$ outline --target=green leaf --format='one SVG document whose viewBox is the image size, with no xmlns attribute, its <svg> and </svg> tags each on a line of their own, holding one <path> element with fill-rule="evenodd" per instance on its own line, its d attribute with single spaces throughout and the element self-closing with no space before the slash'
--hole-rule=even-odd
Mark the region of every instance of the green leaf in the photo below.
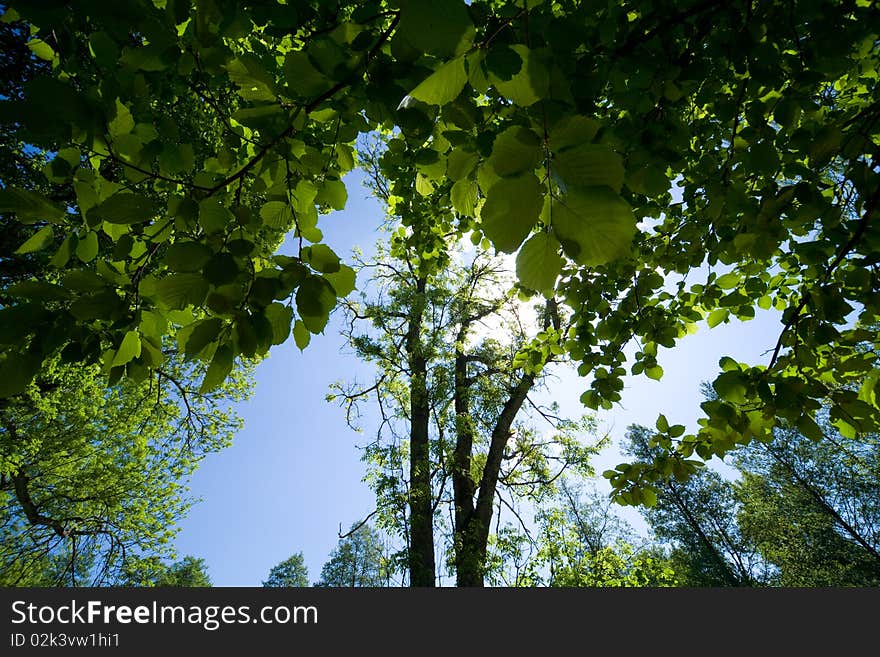
<svg viewBox="0 0 880 657">
<path fill-rule="evenodd" d="M 660 380 L 663 375 L 663 369 L 658 365 L 653 366 L 645 369 L 645 374 L 650 378 L 656 380 Z"/>
<path fill-rule="evenodd" d="M 140 292 L 142 296 L 152 299 L 164 307 L 172 309 L 182 309 L 190 305 L 197 306 L 203 302 L 208 290 L 208 283 L 201 275 L 193 273 L 181 273 L 171 275 L 162 279 L 144 278 L 140 284 Z"/>
<path fill-rule="evenodd" d="M 713 383 L 713 387 L 721 399 L 730 402 L 739 404 L 745 402 L 747 390 L 746 381 L 741 371 L 728 371 L 719 375 Z"/>
<path fill-rule="evenodd" d="M 135 358 L 139 357 L 141 352 L 141 341 L 139 333 L 136 331 L 128 331 L 125 335 L 120 346 L 115 355 L 112 362 L 113 367 L 121 366 L 126 364 Z"/>
<path fill-rule="evenodd" d="M 182 329 L 178 334 L 178 340 L 183 342 L 186 358 L 192 358 L 199 355 L 207 346 L 218 338 L 223 327 L 223 321 L 218 318 L 208 318 L 192 324 L 190 330 L 185 336 L 185 341 L 181 340 L 183 332 Z"/>
<path fill-rule="evenodd" d="M 479 160 L 479 155 L 472 152 L 460 149 L 454 149 L 449 155 L 447 159 L 447 177 L 453 181 L 458 181 L 470 174 Z"/>
<path fill-rule="evenodd" d="M 228 209 L 217 199 L 213 198 L 208 198 L 199 202 L 199 216 L 198 221 L 207 234 L 212 234 L 224 232 L 228 225 L 232 223 L 232 216 Z"/>
<path fill-rule="evenodd" d="M 0 363 L 0 398 L 6 398 L 23 392 L 39 371 L 42 359 L 34 354 L 13 353 L 7 353 L 7 358 Z"/>
<path fill-rule="evenodd" d="M 622 198 L 607 187 L 572 188 L 552 205 L 552 226 L 566 253 L 581 265 L 598 266 L 628 254 L 636 231 L 636 222 L 631 208 Z"/>
<path fill-rule="evenodd" d="M 519 281 L 524 287 L 540 292 L 551 291 L 565 261 L 559 253 L 560 245 L 556 238 L 545 232 L 540 232 L 527 240 L 518 253 L 516 261 L 516 274 Z"/>
<path fill-rule="evenodd" d="M 641 491 L 641 501 L 643 505 L 648 507 L 652 507 L 656 506 L 657 502 L 657 496 L 655 491 L 651 488 L 642 488 Z"/>
<path fill-rule="evenodd" d="M 655 425 L 658 431 L 665 434 L 669 429 L 669 424 L 667 419 L 664 414 L 660 414 L 657 420 Z"/>
<path fill-rule="evenodd" d="M 356 271 L 347 265 L 341 264 L 338 272 L 328 273 L 324 273 L 324 278 L 330 282 L 334 289 L 338 298 L 342 298 L 354 291 L 356 284 Z"/>
<path fill-rule="evenodd" d="M 110 197 L 102 203 L 89 211 L 89 219 L 99 219 L 111 224 L 134 224 L 141 223 L 151 220 L 158 214 L 160 207 L 159 203 L 152 199 L 138 194 L 123 192 L 119 192 Z"/>
<path fill-rule="evenodd" d="M 340 180 L 327 179 L 319 190 L 315 198 L 315 202 L 321 205 L 328 205 L 336 210 L 344 210 L 347 200 L 347 190 L 344 183 Z"/>
<path fill-rule="evenodd" d="M 15 254 L 21 255 L 38 251 L 47 247 L 53 242 L 54 236 L 53 226 L 47 225 L 39 230 L 22 244 L 15 252 Z"/>
<path fill-rule="evenodd" d="M 232 370 L 234 362 L 234 357 L 232 349 L 229 345 L 221 345 L 216 351 L 209 367 L 208 368 L 199 390 L 200 394 L 204 394 L 213 390 L 220 386 L 225 380 Z"/>
<path fill-rule="evenodd" d="M 298 289 L 295 297 L 298 311 L 307 329 L 313 333 L 322 333 L 328 321 L 330 313 L 336 305 L 336 292 L 327 280 L 318 276 L 310 276 L 303 281 Z"/>
<path fill-rule="evenodd" d="M 266 307 L 265 311 L 265 315 L 271 326 L 272 330 L 272 344 L 279 345 L 286 341 L 291 332 L 291 324 L 293 320 L 293 311 L 291 307 L 275 302 Z"/>
<path fill-rule="evenodd" d="M 33 38 L 26 43 L 31 52 L 37 57 L 43 60 L 50 62 L 54 60 L 56 55 L 51 46 L 42 40 L 37 38 Z"/>
<path fill-rule="evenodd" d="M 600 125 L 595 119 L 581 115 L 573 115 L 564 118 L 556 123 L 549 131 L 550 148 L 555 152 L 559 152 L 570 147 L 592 142 L 598 132 Z"/>
<path fill-rule="evenodd" d="M 293 329 L 293 334 L 296 346 L 302 351 L 308 346 L 311 338 L 311 334 L 302 320 L 296 320 Z"/>
<path fill-rule="evenodd" d="M 450 199 L 455 210 L 461 215 L 471 217 L 475 216 L 478 190 L 476 182 L 463 178 L 453 185 L 450 191 Z"/>
<path fill-rule="evenodd" d="M 316 244 L 302 249 L 302 259 L 314 269 L 323 273 L 334 273 L 339 271 L 340 267 L 340 259 L 330 248 L 323 244 Z"/>
<path fill-rule="evenodd" d="M 69 298 L 69 292 L 65 287 L 41 281 L 21 281 L 6 288 L 5 293 L 13 297 L 47 301 L 58 300 L 63 300 Z"/>
<path fill-rule="evenodd" d="M 64 209 L 51 202 L 39 193 L 12 187 L 0 188 L 0 212 L 6 213 L 10 212 L 16 214 L 18 220 L 23 223 L 33 223 L 39 221 L 44 221 L 57 224 L 66 214 Z"/>
<path fill-rule="evenodd" d="M 213 257 L 214 253 L 210 248 L 199 242 L 187 241 L 180 241 L 170 245 L 162 261 L 172 270 L 178 272 L 192 272 L 202 270 L 209 260 Z"/>
<path fill-rule="evenodd" d="M 494 141 L 491 155 L 488 161 L 497 174 L 502 177 L 513 176 L 526 172 L 533 171 L 542 158 L 542 146 L 540 137 L 530 129 L 519 126 L 514 126 L 500 133 Z"/>
<path fill-rule="evenodd" d="M 293 212 L 291 208 L 287 203 L 280 201 L 269 201 L 263 205 L 260 211 L 260 216 L 266 226 L 273 229 L 286 231 L 293 223 Z"/>
<path fill-rule="evenodd" d="M 275 95 L 273 90 L 274 84 L 273 78 L 265 69 L 257 56 L 249 53 L 244 53 L 226 63 L 225 67 L 231 81 L 240 87 L 239 95 L 246 100 L 270 102 L 275 100 Z"/>
<path fill-rule="evenodd" d="M 466 5 L 456 0 L 434 0 L 427 2 L 420 0 L 407 0 L 401 3 L 401 16 L 396 36 L 403 39 L 420 52 L 445 57 L 461 54 L 471 46 L 476 31 L 469 15 Z"/>
<path fill-rule="evenodd" d="M 327 90 L 332 84 L 328 79 L 314 67 L 306 52 L 300 51 L 293 51 L 287 54 L 283 67 L 283 70 L 288 87 L 295 96 L 303 98 L 312 98 Z"/>
<path fill-rule="evenodd" d="M 818 442 L 825 439 L 825 434 L 815 420 L 808 415 L 802 415 L 797 423 L 797 429 L 802 435 L 815 442 Z"/>
<path fill-rule="evenodd" d="M 489 78 L 499 93 L 521 107 L 527 107 L 547 96 L 550 82 L 549 70 L 540 58 L 533 53 L 524 45 L 517 44 L 510 47 L 521 57 L 523 63 L 519 72 L 512 76 L 510 80 L 504 80 L 490 72 Z"/>
<path fill-rule="evenodd" d="M 543 205 L 543 190 L 536 176 L 531 173 L 519 177 L 503 179 L 491 187 L 481 211 L 482 231 L 498 250 L 509 253 L 516 251 L 531 231 L 537 221 Z"/>
<path fill-rule="evenodd" d="M 625 173 L 622 158 L 608 147 L 597 144 L 583 144 L 565 150 L 556 154 L 552 163 L 553 170 L 560 175 L 568 187 L 581 187 L 606 186 L 619 193 L 622 186 Z"/>
<path fill-rule="evenodd" d="M 130 133 L 134 128 L 135 122 L 129 109 L 117 98 L 115 101 L 115 116 L 108 124 L 109 134 L 114 138 Z"/>
<path fill-rule="evenodd" d="M 98 237 L 96 232 L 91 231 L 83 238 L 78 241 L 76 249 L 76 256 L 84 263 L 90 262 L 97 256 L 99 249 Z"/>
<path fill-rule="evenodd" d="M 712 311 L 707 318 L 707 323 L 710 328 L 713 328 L 728 319 L 730 313 L 728 309 L 724 308 L 719 308 Z"/>
<path fill-rule="evenodd" d="M 467 82 L 468 77 L 465 68 L 465 61 L 464 56 L 460 56 L 443 64 L 417 86 L 409 95 L 416 99 L 432 105 L 444 105 L 455 99 L 461 92 Z"/>
</svg>

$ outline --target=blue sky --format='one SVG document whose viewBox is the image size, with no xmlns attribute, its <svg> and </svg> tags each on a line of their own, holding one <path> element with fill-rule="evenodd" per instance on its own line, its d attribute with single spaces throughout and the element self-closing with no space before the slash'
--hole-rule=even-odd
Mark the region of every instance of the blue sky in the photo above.
<svg viewBox="0 0 880 657">
<path fill-rule="evenodd" d="M 246 425 L 230 448 L 207 457 L 191 481 L 191 494 L 202 499 L 183 520 L 176 546 L 180 553 L 205 558 L 214 586 L 259 586 L 273 565 L 302 550 L 311 581 L 317 580 L 323 563 L 338 541 L 338 533 L 373 510 L 373 494 L 361 480 L 365 471 L 356 445 L 363 444 L 369 434 L 357 434 L 347 427 L 342 409 L 324 400 L 330 385 L 338 380 L 369 379 L 373 371 L 345 351 L 336 316 L 321 336 L 314 336 L 308 348 L 301 353 L 291 341 L 272 349 L 269 357 L 257 367 L 252 399 L 236 406 Z M 674 350 L 660 350 L 659 361 L 666 372 L 660 382 L 641 377 L 628 377 L 621 407 L 597 415 L 601 430 L 619 438 L 630 423 L 653 426 L 658 413 L 664 413 L 671 424 L 685 424 L 692 431 L 700 414 L 699 382 L 715 379 L 719 357 L 726 355 L 754 364 L 766 363 L 780 329 L 776 313 L 759 313 L 757 319 L 744 323 L 733 321 L 710 330 L 703 323 L 697 333 L 682 339 Z M 346 209 L 323 218 L 321 225 L 327 243 L 345 260 L 356 245 L 369 254 L 378 239 L 383 210 L 362 185 L 358 173 L 346 178 L 349 196 Z M 576 417 L 584 412 L 579 399 L 587 384 L 572 371 L 558 370 L 551 393 L 565 415 Z M 625 459 L 613 448 L 595 460 L 597 474 Z M 643 527 L 635 510 L 626 509 L 623 516 L 638 528 Z"/>
</svg>

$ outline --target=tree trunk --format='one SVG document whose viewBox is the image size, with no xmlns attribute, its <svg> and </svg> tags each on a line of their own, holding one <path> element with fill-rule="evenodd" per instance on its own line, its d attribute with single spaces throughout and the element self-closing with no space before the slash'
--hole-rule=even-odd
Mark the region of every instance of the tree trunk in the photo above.
<svg viewBox="0 0 880 657">
<path fill-rule="evenodd" d="M 421 340 L 421 328 L 425 304 L 426 278 L 420 277 L 416 283 L 416 294 L 408 320 L 407 349 L 410 368 L 410 471 L 409 505 L 410 513 L 409 562 L 410 585 L 414 587 L 433 587 L 435 583 L 435 571 L 429 430 L 430 408 L 427 386 L 427 365 Z"/>
</svg>

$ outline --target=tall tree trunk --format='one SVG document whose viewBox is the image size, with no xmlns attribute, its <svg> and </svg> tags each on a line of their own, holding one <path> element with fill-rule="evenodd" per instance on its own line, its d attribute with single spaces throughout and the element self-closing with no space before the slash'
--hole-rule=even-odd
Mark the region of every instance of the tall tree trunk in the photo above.
<svg viewBox="0 0 880 657">
<path fill-rule="evenodd" d="M 416 282 L 416 292 L 408 321 L 407 348 L 410 370 L 410 478 L 409 497 L 410 519 L 409 562 L 410 585 L 416 587 L 433 587 L 435 583 L 435 570 L 429 432 L 430 406 L 427 385 L 427 364 L 423 348 L 421 328 L 425 306 L 426 277 L 419 277 Z"/>
<path fill-rule="evenodd" d="M 457 586 L 480 587 L 484 585 L 486 555 L 496 491 L 505 447 L 510 437 L 513 423 L 535 381 L 531 374 L 524 374 L 508 398 L 494 426 L 486 463 L 484 467 L 476 503 L 468 517 L 463 519 L 463 525 L 456 528 L 456 550 Z"/>
</svg>

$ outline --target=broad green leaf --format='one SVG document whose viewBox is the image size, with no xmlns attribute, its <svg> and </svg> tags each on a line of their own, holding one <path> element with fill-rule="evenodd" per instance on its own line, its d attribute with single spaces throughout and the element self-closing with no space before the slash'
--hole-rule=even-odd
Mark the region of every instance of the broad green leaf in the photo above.
<svg viewBox="0 0 880 657">
<path fill-rule="evenodd" d="M 207 234 L 223 233 L 232 222 L 232 216 L 228 209 L 217 199 L 213 198 L 208 198 L 199 202 L 199 216 L 198 221 Z"/>
<path fill-rule="evenodd" d="M 515 178 L 506 178 L 493 185 L 488 194 L 481 211 L 482 231 L 498 250 L 509 253 L 516 251 L 533 228 L 538 219 L 543 203 L 543 190 L 536 176 L 531 173 Z"/>
<path fill-rule="evenodd" d="M 90 231 L 86 236 L 78 241 L 76 249 L 76 256 L 84 263 L 90 262 L 97 256 L 99 249 L 98 236 L 96 232 Z"/>
<path fill-rule="evenodd" d="M 565 117 L 553 125 L 549 132 L 550 147 L 555 153 L 570 147 L 592 142 L 600 127 L 599 122 L 592 118 L 581 115 L 574 115 Z"/>
<path fill-rule="evenodd" d="M 53 242 L 54 234 L 53 228 L 50 224 L 42 228 L 23 243 L 14 253 L 21 255 L 38 251 L 47 247 Z"/>
<path fill-rule="evenodd" d="M 518 253 L 516 261 L 516 274 L 519 281 L 524 287 L 541 292 L 552 290 L 563 265 L 565 261 L 559 253 L 560 245 L 556 238 L 545 232 L 541 232 L 528 239 Z"/>
<path fill-rule="evenodd" d="M 7 213 L 15 213 L 18 220 L 23 223 L 31 223 L 42 221 L 53 223 L 58 223 L 65 215 L 64 209 L 53 203 L 37 192 L 11 187 L 0 189 L 0 212 Z"/>
<path fill-rule="evenodd" d="M 744 403 L 746 400 L 747 386 L 742 372 L 737 370 L 725 372 L 718 376 L 713 383 L 713 387 L 721 399 L 736 404 Z"/>
<path fill-rule="evenodd" d="M 37 38 L 33 38 L 26 43 L 31 52 L 37 57 L 43 60 L 50 62 L 54 60 L 56 55 L 51 46 L 42 40 Z"/>
<path fill-rule="evenodd" d="M 70 314 L 85 322 L 95 319 L 106 321 L 111 321 L 120 318 L 127 308 L 125 303 L 114 290 L 106 290 L 92 294 L 86 294 L 80 297 L 70 305 Z"/>
<path fill-rule="evenodd" d="M 302 259 L 306 262 L 314 269 L 323 273 L 331 273 L 338 272 L 340 268 L 340 259 L 330 248 L 323 244 L 314 244 L 316 245 L 302 248 Z"/>
<path fill-rule="evenodd" d="M 34 354 L 23 354 L 12 352 L 7 354 L 6 359 L 0 362 L 0 398 L 6 398 L 23 392 L 39 371 L 41 363 L 41 358 Z"/>
<path fill-rule="evenodd" d="M 321 205 L 328 205 L 336 210 L 344 210 L 347 200 L 347 190 L 344 183 L 340 180 L 327 179 L 318 191 L 314 201 Z"/>
<path fill-rule="evenodd" d="M 272 344 L 279 345 L 283 343 L 289 336 L 291 332 L 291 324 L 293 320 L 293 311 L 291 307 L 275 302 L 266 307 L 265 311 L 265 315 L 271 326 L 272 330 Z"/>
<path fill-rule="evenodd" d="M 117 98 L 115 102 L 115 113 L 114 118 L 108 122 L 109 135 L 114 138 L 130 133 L 134 128 L 135 122 L 129 109 Z"/>
<path fill-rule="evenodd" d="M 663 370 L 661 366 L 657 365 L 645 369 L 645 374 L 650 378 L 656 380 L 660 380 L 663 375 Z"/>
<path fill-rule="evenodd" d="M 178 272 L 188 272 L 201 271 L 214 254 L 210 248 L 199 242 L 187 241 L 180 241 L 170 245 L 162 261 L 171 269 Z"/>
<path fill-rule="evenodd" d="M 293 213 L 291 207 L 287 203 L 280 201 L 269 201 L 263 205 L 260 211 L 260 216 L 265 226 L 277 230 L 287 230 L 293 223 Z"/>
<path fill-rule="evenodd" d="M 222 345 L 217 348 L 200 387 L 199 392 L 202 394 L 209 392 L 219 387 L 225 380 L 232 370 L 234 362 L 234 357 L 232 349 L 229 345 Z"/>
<path fill-rule="evenodd" d="M 182 309 L 190 305 L 197 306 L 203 302 L 208 290 L 208 283 L 201 275 L 192 273 L 178 273 L 161 279 L 145 278 L 140 282 L 140 292 L 142 296 L 155 300 L 159 304 L 170 309 Z"/>
<path fill-rule="evenodd" d="M 440 66 L 411 92 L 410 96 L 416 99 L 432 105 L 444 105 L 455 99 L 461 92 L 467 82 L 467 74 L 465 70 L 465 61 L 462 55 Z"/>
<path fill-rule="evenodd" d="M 509 80 L 504 80 L 490 73 L 489 79 L 499 93 L 521 107 L 527 107 L 547 96 L 550 83 L 550 73 L 545 63 L 525 46 L 521 44 L 517 44 L 510 47 L 522 58 L 522 68 Z"/>
<path fill-rule="evenodd" d="M 275 100 L 273 77 L 266 70 L 258 57 L 249 53 L 244 53 L 229 61 L 225 66 L 230 78 L 240 89 L 239 95 L 246 100 L 271 102 Z"/>
<path fill-rule="evenodd" d="M 552 162 L 552 169 L 561 176 L 567 187 L 591 187 L 604 185 L 619 193 L 622 186 L 625 173 L 622 158 L 608 147 L 597 144 L 583 144 L 565 150 L 556 154 Z"/>
<path fill-rule="evenodd" d="M 102 203 L 90 210 L 89 215 L 90 219 L 99 219 L 112 224 L 134 224 L 146 222 L 152 219 L 158 214 L 160 207 L 159 203 L 150 198 L 137 194 L 125 192 L 120 192 L 111 196 Z"/>
<path fill-rule="evenodd" d="M 729 310 L 725 308 L 719 308 L 712 311 L 707 318 L 707 325 L 712 328 L 727 320 L 730 314 Z"/>
<path fill-rule="evenodd" d="M 136 331 L 128 331 L 125 335 L 120 346 L 115 355 L 112 362 L 113 367 L 121 366 L 126 364 L 135 358 L 139 357 L 141 352 L 141 341 L 139 333 Z"/>
<path fill-rule="evenodd" d="M 479 156 L 475 153 L 460 149 L 456 149 L 452 151 L 447 159 L 447 177 L 453 181 L 458 181 L 470 174 L 479 160 Z"/>
<path fill-rule="evenodd" d="M 295 96 L 303 98 L 312 98 L 327 90 L 332 84 L 328 79 L 314 67 L 306 52 L 300 51 L 293 51 L 287 54 L 283 67 L 285 78 L 289 89 Z"/>
<path fill-rule="evenodd" d="M 669 430 L 669 424 L 667 419 L 664 414 L 660 414 L 657 420 L 655 425 L 658 431 L 664 433 Z"/>
<path fill-rule="evenodd" d="M 302 351 L 308 346 L 311 338 L 311 334 L 302 320 L 296 320 L 293 329 L 293 334 L 296 346 Z"/>
<path fill-rule="evenodd" d="M 297 309 L 303 322 L 310 332 L 317 334 L 323 332 L 329 318 L 330 313 L 336 305 L 336 294 L 331 284 L 323 278 L 318 276 L 310 276 L 303 281 L 297 291 L 296 298 Z"/>
<path fill-rule="evenodd" d="M 68 290 L 62 286 L 49 283 L 42 281 L 22 281 L 9 286 L 5 291 L 5 294 L 14 297 L 48 301 L 55 300 L 63 300 L 69 298 L 70 295 Z"/>
<path fill-rule="evenodd" d="M 454 208 L 459 214 L 472 217 L 475 216 L 478 191 L 476 182 L 470 180 L 466 178 L 462 178 L 453 185 L 450 191 L 450 199 Z"/>
<path fill-rule="evenodd" d="M 407 0 L 401 3 L 401 15 L 396 37 L 404 39 L 413 47 L 424 53 L 445 57 L 461 54 L 471 46 L 476 31 L 468 13 L 466 5 L 456 0 L 434 0 L 427 2 L 420 0 Z"/>
<path fill-rule="evenodd" d="M 628 254 L 636 231 L 636 222 L 631 208 L 620 196 L 606 187 L 573 188 L 552 204 L 552 226 L 566 253 L 580 265 L 597 266 Z"/>
<path fill-rule="evenodd" d="M 731 289 L 737 287 L 742 280 L 742 275 L 737 272 L 730 272 L 719 276 L 716 280 L 716 284 L 723 289 Z"/>
<path fill-rule="evenodd" d="M 334 289 L 338 298 L 342 298 L 354 291 L 356 284 L 356 271 L 347 265 L 342 264 L 337 272 L 324 274 L 324 278 L 330 282 Z"/>
<path fill-rule="evenodd" d="M 208 318 L 190 325 L 190 329 L 184 336 L 182 330 L 178 334 L 178 341 L 182 343 L 187 358 L 191 358 L 199 355 L 207 346 L 218 338 L 223 327 L 223 321 L 218 318 Z"/>
<path fill-rule="evenodd" d="M 825 435 L 820 426 L 808 415 L 802 415 L 797 423 L 797 429 L 802 435 L 815 442 L 817 442 L 825 439 Z"/>
<path fill-rule="evenodd" d="M 500 133 L 494 141 L 489 163 L 498 175 L 504 177 L 517 175 L 521 173 L 533 171 L 542 158 L 542 143 L 538 135 L 528 128 L 518 126 L 514 126 Z"/>
</svg>

